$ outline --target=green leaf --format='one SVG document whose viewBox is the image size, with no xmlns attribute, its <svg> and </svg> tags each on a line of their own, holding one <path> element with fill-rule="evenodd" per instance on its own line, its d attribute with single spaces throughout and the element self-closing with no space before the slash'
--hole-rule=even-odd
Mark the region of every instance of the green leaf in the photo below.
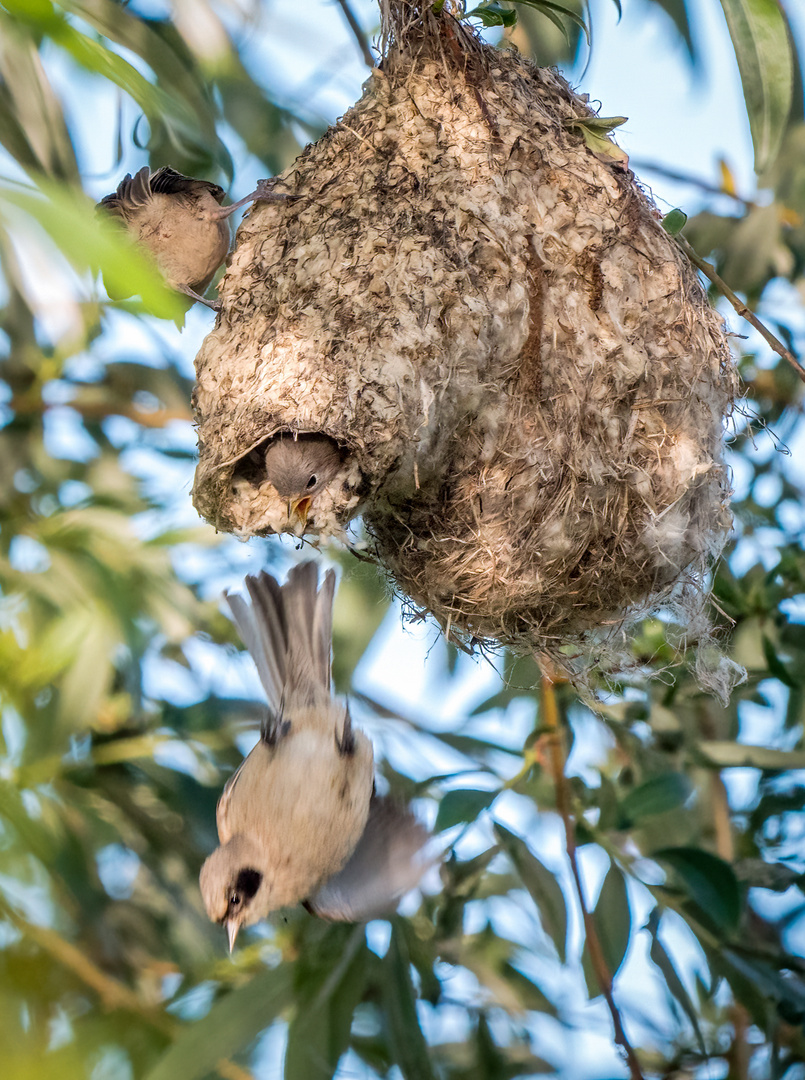
<svg viewBox="0 0 805 1080">
<path fill-rule="evenodd" d="M 794 61 L 786 19 L 778 0 L 721 0 L 739 68 L 754 147 L 756 172 L 760 172 L 774 161 L 779 151 L 791 110 L 794 73 Z"/>
<path fill-rule="evenodd" d="M 668 235 L 675 236 L 681 232 L 687 221 L 687 214 L 677 207 L 662 217 L 661 225 Z"/>
<path fill-rule="evenodd" d="M 723 860 L 698 848 L 688 847 L 669 847 L 653 853 L 652 858 L 671 867 L 687 894 L 710 919 L 723 930 L 732 931 L 737 927 L 741 909 L 741 896 L 737 879 L 731 866 Z"/>
<path fill-rule="evenodd" d="M 559 0 L 512 0 L 513 3 L 521 4 L 532 8 L 551 20 L 554 24 L 566 33 L 562 18 L 566 19 L 572 22 L 582 30 L 589 46 L 591 40 L 588 29 L 584 21 L 577 12 Z"/>
<path fill-rule="evenodd" d="M 129 238 L 125 231 L 97 218 L 92 205 L 82 193 L 43 179 L 38 182 L 38 190 L 20 188 L 0 183 L 0 212 L 7 215 L 17 209 L 36 221 L 77 270 L 84 271 L 100 268 L 112 291 L 119 291 L 126 295 L 139 294 L 150 311 L 164 318 L 177 318 L 184 309 L 184 301 L 166 287 L 154 263 Z"/>
<path fill-rule="evenodd" d="M 338 1066 L 339 1059 L 348 1046 L 353 1014 L 366 986 L 368 953 L 363 926 L 348 927 L 328 926 L 328 937 L 334 939 L 331 945 L 342 946 L 340 957 L 334 965 L 330 962 L 303 980 L 304 992 L 299 998 L 295 1015 L 289 1026 L 283 1073 L 284 1080 L 330 1080 Z M 318 950 L 311 947 L 299 961 L 299 965 L 318 954 Z"/>
<path fill-rule="evenodd" d="M 763 651 L 769 672 L 772 676 L 776 678 L 789 688 L 795 687 L 799 684 L 790 673 L 778 656 L 774 644 L 765 633 L 762 638 L 762 643 Z"/>
<path fill-rule="evenodd" d="M 681 806 L 691 796 L 692 784 L 684 773 L 672 772 L 653 777 L 630 791 L 620 803 L 621 827 L 626 828 L 648 817 L 658 815 Z"/>
<path fill-rule="evenodd" d="M 454 789 L 445 793 L 440 802 L 435 825 L 434 832 L 438 833 L 457 824 L 475 821 L 479 814 L 490 806 L 500 792 L 495 790 L 461 789 Z"/>
<path fill-rule="evenodd" d="M 499 841 L 513 862 L 523 883 L 537 906 L 543 928 L 551 937 L 561 961 L 565 962 L 566 952 L 567 924 L 567 911 L 563 892 L 556 878 L 529 849 L 523 840 L 498 823 L 494 824 L 494 829 Z"/>
<path fill-rule="evenodd" d="M 687 1016 L 694 1030 L 702 1055 L 706 1055 L 706 1049 L 699 1025 L 697 1012 L 689 995 L 677 972 L 671 957 L 658 937 L 660 914 L 659 908 L 654 908 L 649 917 L 647 927 L 652 937 L 652 943 L 650 949 L 650 957 L 652 961 L 660 970 L 664 978 L 667 989 L 681 1007 Z"/>
<path fill-rule="evenodd" d="M 290 1002 L 292 994 L 292 967 L 285 964 L 278 968 L 261 972 L 247 983 L 218 999 L 205 1017 L 184 1029 L 158 1063 L 146 1076 L 145 1080 L 197 1080 L 208 1075 L 217 1061 L 230 1057 L 252 1042 L 262 1030 L 268 1027 L 283 1008 Z"/>
<path fill-rule="evenodd" d="M 620 117 L 601 118 L 597 117 L 583 117 L 564 122 L 566 127 L 580 132 L 587 147 L 600 159 L 606 162 L 619 164 L 624 168 L 628 167 L 629 158 L 625 151 L 607 137 L 604 132 L 612 130 L 624 122 L 626 118 Z"/>
<path fill-rule="evenodd" d="M 476 18 L 486 27 L 499 26 L 514 26 L 517 19 L 516 12 L 510 9 L 503 8 L 493 0 L 488 4 L 478 7 L 462 15 L 463 19 Z"/>
<path fill-rule="evenodd" d="M 605 878 L 592 916 L 609 974 L 614 978 L 624 960 L 629 944 L 631 928 L 631 915 L 625 877 L 619 867 L 612 862 Z M 601 993 L 589 954 L 589 947 L 585 945 L 582 961 L 589 997 L 594 997 Z"/>
<path fill-rule="evenodd" d="M 430 1061 L 428 1046 L 419 1024 L 416 1006 L 416 996 L 410 972 L 410 961 L 404 935 L 399 924 L 400 919 L 392 920 L 392 932 L 390 945 L 383 962 L 384 973 L 383 984 L 383 1002 L 395 1061 L 406 1080 L 433 1080 L 433 1073 Z"/>
</svg>

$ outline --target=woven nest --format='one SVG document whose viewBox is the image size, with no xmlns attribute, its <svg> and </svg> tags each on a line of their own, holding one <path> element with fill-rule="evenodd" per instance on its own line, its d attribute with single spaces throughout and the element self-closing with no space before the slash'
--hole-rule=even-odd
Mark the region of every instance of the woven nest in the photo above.
<svg viewBox="0 0 805 1080">
<path fill-rule="evenodd" d="M 448 12 L 401 0 L 384 5 L 386 45 L 382 69 L 373 74 L 360 101 L 283 175 L 283 188 L 300 196 L 293 203 L 257 205 L 239 230 L 236 249 L 219 290 L 224 308 L 197 359 L 196 405 L 200 456 L 194 491 L 195 506 L 214 526 L 243 536 L 301 530 L 259 466 L 265 441 L 278 433 L 323 432 L 338 442 L 342 470 L 311 505 L 306 531 L 338 535 L 360 513 L 375 553 L 414 606 L 429 610 L 453 639 L 545 651 L 564 664 L 573 648 L 623 640 L 624 622 L 670 601 L 683 623 L 701 632 L 706 576 L 730 529 L 728 474 L 722 460 L 723 420 L 733 399 L 734 375 L 722 325 L 690 266 L 658 222 L 659 215 L 622 161 L 591 152 L 577 124 L 595 114 L 558 74 L 483 44 Z"/>
</svg>

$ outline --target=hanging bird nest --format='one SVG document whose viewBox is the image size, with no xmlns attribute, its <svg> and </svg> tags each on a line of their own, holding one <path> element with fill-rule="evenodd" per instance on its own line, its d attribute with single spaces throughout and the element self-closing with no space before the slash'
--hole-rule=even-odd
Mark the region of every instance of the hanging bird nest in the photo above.
<svg viewBox="0 0 805 1080">
<path fill-rule="evenodd" d="M 620 153 L 592 150 L 595 114 L 558 74 L 486 45 L 446 11 L 412 0 L 383 0 L 385 55 L 360 101 L 282 176 L 283 188 L 299 196 L 293 203 L 257 205 L 239 230 L 235 251 L 219 291 L 224 309 L 198 355 L 196 399 L 200 457 L 193 496 L 198 509 L 214 526 L 245 537 L 283 531 L 338 535 L 360 513 L 374 552 L 415 607 L 428 610 L 455 641 L 501 644 L 546 652 L 567 669 L 573 649 L 606 666 L 624 656 L 624 626 L 638 615 L 668 604 L 694 635 L 702 633 L 706 575 L 730 531 L 728 472 L 722 460 L 723 422 L 734 394 L 734 374 L 721 320 Z M 312 501 L 303 524 L 267 480 L 263 456 L 268 439 L 308 432 L 324 433 L 339 445 L 341 471 Z"/>
</svg>

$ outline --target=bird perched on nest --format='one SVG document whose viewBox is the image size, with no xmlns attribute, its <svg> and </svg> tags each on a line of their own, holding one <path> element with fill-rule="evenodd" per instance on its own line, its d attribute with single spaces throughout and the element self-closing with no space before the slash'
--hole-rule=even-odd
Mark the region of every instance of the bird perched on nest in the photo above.
<svg viewBox="0 0 805 1080">
<path fill-rule="evenodd" d="M 305 525 L 316 495 L 334 479 L 342 464 L 341 456 L 337 443 L 326 435 L 312 433 L 293 436 L 287 433 L 281 433 L 271 439 L 265 449 L 264 456 L 267 477 L 279 495 L 288 505 L 288 517 L 296 515 Z"/>
<path fill-rule="evenodd" d="M 220 206 L 225 195 L 224 189 L 214 183 L 185 176 L 167 165 L 151 174 L 147 165 L 132 176 L 128 174 L 113 193 L 103 198 L 96 206 L 97 211 L 107 213 L 121 220 L 135 241 L 147 249 L 154 258 L 168 286 L 215 310 L 220 310 L 220 302 L 207 300 L 202 294 L 209 285 L 216 271 L 226 258 L 231 240 L 228 218 L 238 208 L 251 201 L 286 201 L 294 196 L 272 191 L 270 180 L 261 180 L 253 192 L 227 207 Z M 117 294 L 114 299 L 124 299 L 124 294 Z"/>
<path fill-rule="evenodd" d="M 241 926 L 251 925 L 280 907 L 302 902 L 313 913 L 327 919 L 358 922 L 388 912 L 403 894 L 416 885 L 426 867 L 419 855 L 429 836 L 410 811 L 374 794 L 372 746 L 364 734 L 353 727 L 346 702 L 332 697 L 330 663 L 334 574 L 328 571 L 319 590 L 316 565 L 310 561 L 292 569 L 284 586 L 265 572 L 245 580 L 251 603 L 236 594 L 227 596 L 236 624 L 256 664 L 270 704 L 260 740 L 225 787 L 217 807 L 217 826 L 221 845 L 203 864 L 199 882 L 208 917 L 226 927 L 231 950 Z"/>
</svg>

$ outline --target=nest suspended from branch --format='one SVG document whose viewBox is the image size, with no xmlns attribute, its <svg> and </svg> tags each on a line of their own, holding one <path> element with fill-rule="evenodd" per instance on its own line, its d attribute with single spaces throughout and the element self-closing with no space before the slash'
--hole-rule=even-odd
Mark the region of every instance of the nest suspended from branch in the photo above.
<svg viewBox="0 0 805 1080">
<path fill-rule="evenodd" d="M 734 393 L 734 373 L 722 326 L 691 267 L 658 222 L 659 215 L 620 158 L 595 154 L 585 142 L 584 124 L 595 114 L 558 74 L 483 44 L 450 14 L 410 0 L 384 1 L 385 56 L 360 101 L 282 176 L 283 188 L 299 196 L 293 203 L 256 205 L 239 230 L 236 250 L 219 290 L 224 309 L 198 355 L 196 405 L 200 456 L 194 491 L 195 506 L 216 527 L 245 536 L 286 531 L 337 535 L 361 513 L 372 545 L 401 592 L 432 614 L 454 640 L 492 642 L 546 652 L 567 670 L 574 647 L 591 662 L 618 663 L 626 650 L 624 627 L 638 615 L 668 603 L 695 637 L 705 628 L 706 576 L 730 529 L 728 474 L 722 460 L 722 426 Z M 341 448 L 341 470 L 298 518 L 269 482 L 262 462 L 266 441 L 279 433 L 325 433 Z"/>
</svg>

